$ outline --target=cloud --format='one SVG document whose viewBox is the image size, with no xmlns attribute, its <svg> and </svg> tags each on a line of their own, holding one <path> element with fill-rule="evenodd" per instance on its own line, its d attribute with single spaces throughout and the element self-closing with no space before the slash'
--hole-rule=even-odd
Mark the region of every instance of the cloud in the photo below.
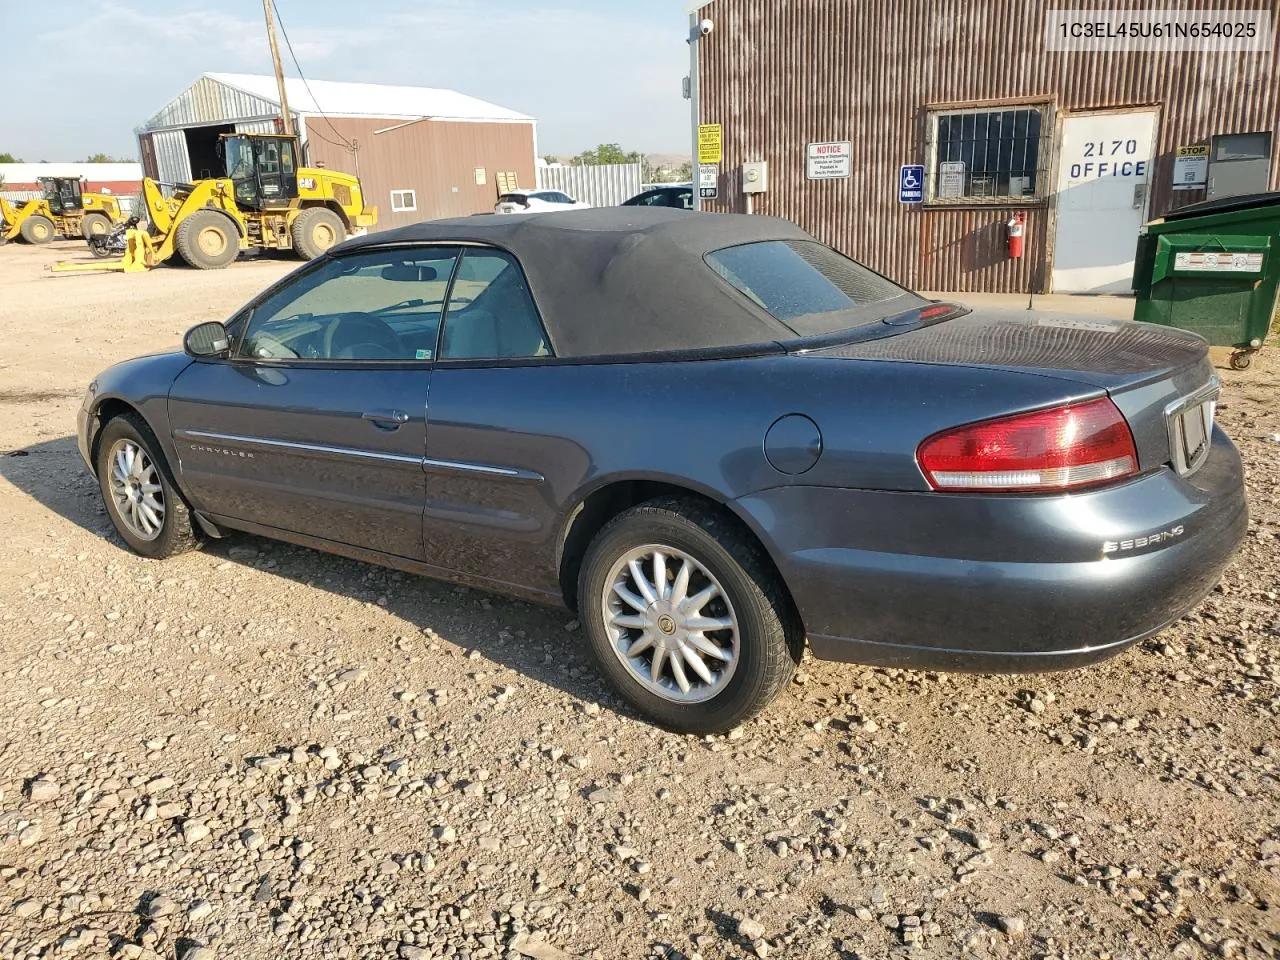
<svg viewBox="0 0 1280 960">
<path fill-rule="evenodd" d="M 538 9 L 514 0 L 434 0 L 429 4 L 383 0 L 365 4 L 358 23 L 350 23 L 351 5 L 343 0 L 276 0 L 292 46 L 308 78 L 447 87 L 539 117 L 539 144 L 544 151 L 569 152 L 615 140 L 630 149 L 677 150 L 687 142 L 688 104 L 680 96 L 680 81 L 688 67 L 683 18 L 673 4 L 582 4 L 582 0 L 549 0 L 554 6 Z M 10 101 L 14 122 L 1 149 L 53 157 L 105 150 L 116 154 L 135 150 L 130 130 L 206 71 L 269 73 L 272 66 L 256 4 L 237 4 L 238 15 L 218 0 L 167 0 L 163 5 L 137 0 L 61 0 L 70 8 L 52 30 L 30 5 L 10 27 L 35 39 L 15 50 L 4 68 L 18 77 L 42 64 L 35 51 L 58 49 L 59 70 L 42 80 L 42 102 Z M 282 40 L 286 74 L 296 74 Z M 54 115 L 60 123 L 39 122 Z"/>
<path fill-rule="evenodd" d="M 64 58 L 68 54 L 101 55 L 104 36 L 112 39 L 111 48 L 120 52 L 111 58 L 113 65 L 136 72 L 147 70 L 156 59 L 184 53 L 183 48 L 197 47 L 244 62 L 247 51 L 261 45 L 265 48 L 260 23 L 209 10 L 169 11 L 159 14 L 150 14 L 115 0 L 106 0 L 94 6 L 93 12 L 65 26 L 38 34 L 38 40 L 47 49 L 57 49 Z"/>
</svg>

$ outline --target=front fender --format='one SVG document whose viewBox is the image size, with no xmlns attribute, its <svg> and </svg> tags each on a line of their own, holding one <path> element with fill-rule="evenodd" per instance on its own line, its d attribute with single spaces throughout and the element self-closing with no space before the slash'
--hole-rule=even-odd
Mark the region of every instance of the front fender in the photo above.
<svg viewBox="0 0 1280 960">
<path fill-rule="evenodd" d="M 94 470 L 95 444 L 103 424 L 103 412 L 128 406 L 139 413 L 154 433 L 173 474 L 177 477 L 179 462 L 177 452 L 173 445 L 167 407 L 168 396 L 173 381 L 193 360 L 183 353 L 163 353 L 135 358 L 107 368 L 92 381 L 83 401 L 78 420 L 78 441 L 82 455 Z"/>
</svg>

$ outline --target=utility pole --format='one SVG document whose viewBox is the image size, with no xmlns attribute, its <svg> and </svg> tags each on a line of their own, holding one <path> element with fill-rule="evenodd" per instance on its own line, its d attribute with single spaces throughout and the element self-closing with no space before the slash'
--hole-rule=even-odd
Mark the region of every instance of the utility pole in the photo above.
<svg viewBox="0 0 1280 960">
<path fill-rule="evenodd" d="M 283 133 L 287 136 L 292 136 L 294 132 L 291 114 L 288 103 L 285 80 L 276 35 L 275 26 L 272 10 L 272 0 L 263 0 L 264 12 L 266 22 L 267 32 L 279 94 L 283 127 Z"/>
</svg>

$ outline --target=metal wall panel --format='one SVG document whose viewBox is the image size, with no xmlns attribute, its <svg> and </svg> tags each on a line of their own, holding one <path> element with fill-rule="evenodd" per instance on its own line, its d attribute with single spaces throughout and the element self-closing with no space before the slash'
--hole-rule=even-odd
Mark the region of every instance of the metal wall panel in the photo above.
<svg viewBox="0 0 1280 960">
<path fill-rule="evenodd" d="M 438 218 L 492 212 L 497 196 L 497 172 L 515 172 L 520 186 L 534 185 L 534 125 L 530 122 L 423 121 L 405 124 L 403 120 L 359 118 L 325 118 L 311 115 L 306 123 L 309 164 L 359 175 L 367 204 L 379 207 L 378 230 Z M 416 211 L 392 212 L 390 200 L 391 190 L 415 190 Z M 484 170 L 484 184 L 477 184 L 477 170 Z"/>
<path fill-rule="evenodd" d="M 184 130 L 172 130 L 168 131 L 157 131 L 151 136 L 155 154 L 158 179 L 167 183 L 189 182 L 191 178 L 191 168 Z"/>
<path fill-rule="evenodd" d="M 700 122 L 724 124 L 724 153 L 719 200 L 703 204 L 708 210 L 744 210 L 739 171 L 744 160 L 769 161 L 769 192 L 756 198 L 754 211 L 793 219 L 820 238 L 909 286 L 933 290 L 1019 292 L 1047 287 L 1053 199 L 988 206 L 899 206 L 895 192 L 899 164 L 926 162 L 926 104 L 1033 97 L 1056 104 L 1056 112 L 1156 104 L 1161 112 L 1149 210 L 1155 217 L 1204 194 L 1170 190 L 1176 146 L 1207 141 L 1212 134 L 1275 129 L 1280 110 L 1280 58 L 1273 53 L 1163 54 L 1147 53 L 1047 53 L 1044 48 L 1045 11 L 1066 6 L 1100 10 L 1114 5 L 1107 0 L 936 0 L 926 3 L 891 0 L 710 0 L 699 14 L 714 21 L 714 31 L 699 41 Z M 804 174 L 807 142 L 852 140 L 854 169 L 847 180 L 807 181 Z M 1027 252 L 1021 261 L 1004 257 L 1004 223 L 1015 209 L 1027 210 Z M 1179 7 L 1245 10 L 1275 9 L 1274 0 L 1188 0 Z M 1280 150 L 1272 158 L 1271 187 L 1280 187 Z M 1280 46 L 1280 17 L 1273 16 L 1273 50 Z M 1048 176 L 1057 179 L 1050 157 Z"/>
<path fill-rule="evenodd" d="M 617 205 L 641 192 L 642 168 L 639 163 L 580 166 L 542 167 L 537 168 L 537 185 L 539 189 L 557 190 L 568 194 L 577 200 L 596 206 L 612 206 Z"/>
<path fill-rule="evenodd" d="M 204 75 L 137 129 L 139 133 L 176 127 L 235 122 L 243 118 L 271 117 L 279 114 L 278 104 L 250 95 Z"/>
<path fill-rule="evenodd" d="M 261 134 L 273 134 L 277 132 L 276 127 L 276 118 L 271 118 L 251 121 L 239 122 L 235 123 L 235 129 L 238 133 Z"/>
</svg>

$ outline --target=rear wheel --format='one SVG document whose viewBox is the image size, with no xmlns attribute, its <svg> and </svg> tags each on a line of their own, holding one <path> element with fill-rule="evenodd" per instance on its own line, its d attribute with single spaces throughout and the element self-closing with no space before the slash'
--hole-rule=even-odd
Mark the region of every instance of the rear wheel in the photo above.
<svg viewBox="0 0 1280 960">
<path fill-rule="evenodd" d="M 188 264 L 198 269 L 223 269 L 236 259 L 239 251 L 238 231 L 228 217 L 213 210 L 199 210 L 186 217 L 178 227 L 175 245 L 179 254 Z"/>
<path fill-rule="evenodd" d="M 38 245 L 47 243 L 54 239 L 55 235 L 54 223 L 47 217 L 37 214 L 29 217 L 23 221 L 20 230 L 22 238 L 31 244 Z"/>
<path fill-rule="evenodd" d="M 650 718 L 671 729 L 700 734 L 723 732 L 745 721 L 777 697 L 792 676 L 804 646 L 801 626 L 759 544 L 723 514 L 695 500 L 661 499 L 628 509 L 604 527 L 588 547 L 579 576 L 578 599 L 585 631 L 598 664 L 622 696 Z"/>
<path fill-rule="evenodd" d="M 105 214 L 95 212 L 84 215 L 81 224 L 81 234 L 87 240 L 93 236 L 104 236 L 110 232 L 112 225 L 110 220 Z"/>
<path fill-rule="evenodd" d="M 293 247 L 300 257 L 309 260 L 321 255 L 333 246 L 345 239 L 346 233 L 342 219 L 334 212 L 328 208 L 316 207 L 305 210 L 298 215 L 291 228 L 291 236 Z"/>
<path fill-rule="evenodd" d="M 106 509 L 117 531 L 135 553 L 155 559 L 162 559 L 190 549 L 197 541 L 189 510 L 174 486 L 154 435 L 144 421 L 132 413 L 114 417 L 104 426 L 98 443 L 97 472 Z"/>
</svg>

